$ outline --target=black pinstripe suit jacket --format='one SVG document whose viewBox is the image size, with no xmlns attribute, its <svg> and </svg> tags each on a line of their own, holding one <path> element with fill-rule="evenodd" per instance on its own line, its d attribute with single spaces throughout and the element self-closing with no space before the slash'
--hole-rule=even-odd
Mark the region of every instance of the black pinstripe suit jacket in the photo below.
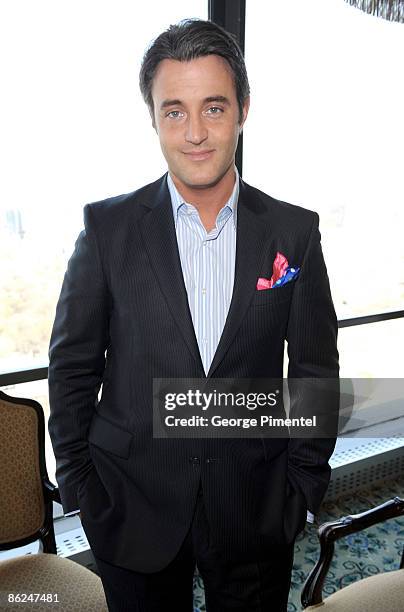
<svg viewBox="0 0 404 612">
<path fill-rule="evenodd" d="M 65 513 L 80 506 L 83 525 L 95 554 L 111 563 L 137 571 L 152 572 L 164 568 L 175 555 L 190 525 L 200 479 L 213 540 L 229 558 L 266 555 L 291 541 L 304 526 L 307 508 L 316 513 L 327 489 L 330 472 L 328 462 L 336 439 L 299 440 L 277 439 L 155 439 L 152 434 L 152 378 L 205 377 L 191 318 L 179 257 L 169 193 L 165 176 L 135 192 L 84 206 L 85 229 L 79 235 L 64 278 L 51 337 L 49 354 L 50 434 L 57 462 L 57 479 Z M 289 377 L 338 377 L 337 324 L 320 243 L 317 213 L 276 200 L 240 181 L 234 290 L 227 321 L 207 377 L 224 378 L 282 378 L 284 342 L 288 341 Z M 257 277 L 270 277 L 277 250 L 285 254 L 291 264 L 301 267 L 299 278 L 275 290 L 256 291 Z M 101 401 L 96 400 L 102 382 Z"/>
</svg>

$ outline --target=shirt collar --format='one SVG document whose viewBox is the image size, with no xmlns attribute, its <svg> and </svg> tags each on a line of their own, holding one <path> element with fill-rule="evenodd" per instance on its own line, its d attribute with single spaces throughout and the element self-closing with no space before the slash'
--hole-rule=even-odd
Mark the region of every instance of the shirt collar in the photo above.
<svg viewBox="0 0 404 612">
<path fill-rule="evenodd" d="M 173 181 L 169 172 L 167 173 L 167 183 L 170 194 L 174 218 L 175 226 L 177 225 L 178 214 L 180 207 L 190 202 L 186 202 L 177 189 Z M 234 165 L 235 175 L 235 182 L 232 193 L 223 208 L 228 207 L 231 211 L 235 230 L 237 226 L 237 208 L 239 193 L 239 175 L 237 167 Z"/>
</svg>

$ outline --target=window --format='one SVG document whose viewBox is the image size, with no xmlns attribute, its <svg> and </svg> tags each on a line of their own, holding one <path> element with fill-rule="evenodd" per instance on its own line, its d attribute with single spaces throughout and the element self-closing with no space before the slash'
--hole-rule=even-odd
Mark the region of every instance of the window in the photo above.
<svg viewBox="0 0 404 612">
<path fill-rule="evenodd" d="M 404 302 L 404 242 L 401 235 L 404 222 L 402 167 L 402 144 L 404 140 L 404 125 L 400 117 L 404 102 L 404 82 L 401 77 L 404 48 L 402 25 L 368 15 L 350 6 L 342 0 L 317 0 L 280 2 L 272 1 L 258 3 L 246 2 L 246 58 L 251 88 L 251 111 L 244 130 L 243 179 L 277 198 L 315 210 L 319 213 L 323 247 L 338 319 L 402 309 Z"/>
<path fill-rule="evenodd" d="M 0 11 L 0 52 L 3 59 L 2 70 L 1 154 L 2 188 L 0 207 L 0 373 L 48 365 L 47 353 L 56 304 L 67 263 L 82 225 L 82 208 L 86 203 L 133 190 L 159 177 L 166 169 L 147 109 L 140 95 L 138 77 L 142 55 L 153 38 L 169 25 L 187 17 L 207 18 L 207 0 L 179 0 L 175 3 L 145 3 L 122 0 L 113 3 L 93 0 L 64 2 L 21 0 L 17 3 L 2 3 Z M 46 422 L 49 414 L 47 380 L 3 388 L 8 394 L 36 399 L 44 406 Z M 48 472 L 54 482 L 55 461 L 49 439 L 46 435 Z"/>
<path fill-rule="evenodd" d="M 112 3 L 93 0 L 66 2 L 20 0 L 16 3 L 3 3 L 0 10 L 0 52 L 3 59 L 2 72 L 1 152 L 2 188 L 0 207 L 0 256 L 2 264 L 0 275 L 0 371 L 5 372 L 48 365 L 47 355 L 50 333 L 64 272 L 78 234 L 82 227 L 82 208 L 86 203 L 133 190 L 159 177 L 166 169 L 146 106 L 140 96 L 138 78 L 141 58 L 151 40 L 170 24 L 187 17 L 207 18 L 207 0 L 180 0 L 174 3 L 144 3 L 122 0 Z"/>
<path fill-rule="evenodd" d="M 137 4 L 131 0 L 56 3 L 49 0 L 14 2 L 0 7 L 0 49 L 3 57 L 1 130 L 2 196 L 0 203 L 0 372 L 46 366 L 50 332 L 65 267 L 82 224 L 83 204 L 133 190 L 163 173 L 166 166 L 137 86 L 140 59 L 149 42 L 166 26 L 188 16 L 207 18 L 207 0 L 180 0 L 173 5 L 165 2 Z M 325 257 L 339 319 L 404 308 L 404 242 L 401 235 L 404 223 L 401 144 L 404 130 L 400 115 L 404 100 L 401 60 L 404 48 L 401 25 L 364 14 L 341 0 L 300 0 L 257 2 L 247 1 L 246 58 L 252 94 L 251 112 L 244 130 L 243 179 L 274 196 L 319 212 Z M 403 318 L 391 321 L 340 329 L 341 377 L 402 377 L 400 352 L 404 342 Z M 48 417 L 47 382 L 43 380 L 4 388 L 7 393 L 39 399 Z M 48 472 L 54 481 L 54 456 L 47 438 Z"/>
</svg>

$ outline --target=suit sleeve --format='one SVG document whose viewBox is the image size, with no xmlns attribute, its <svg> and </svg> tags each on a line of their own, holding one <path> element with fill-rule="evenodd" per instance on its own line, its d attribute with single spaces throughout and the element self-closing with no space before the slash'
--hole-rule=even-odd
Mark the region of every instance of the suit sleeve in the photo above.
<svg viewBox="0 0 404 612">
<path fill-rule="evenodd" d="M 337 320 L 332 300 L 328 276 L 322 252 L 318 213 L 314 213 L 314 218 L 300 272 L 294 288 L 287 331 L 288 354 L 289 358 L 288 377 L 290 400 L 290 416 L 311 416 L 316 413 L 326 426 L 317 431 L 314 438 L 290 437 L 288 449 L 288 476 L 294 485 L 300 487 L 305 497 L 308 510 L 316 515 L 328 486 L 331 470 L 328 462 L 335 448 L 338 422 L 339 398 L 339 357 L 337 347 L 337 337 L 338 331 Z"/>
<path fill-rule="evenodd" d="M 109 314 L 110 300 L 94 229 L 91 206 L 87 204 L 84 209 L 84 229 L 78 237 L 64 277 L 49 345 L 49 372 L 48 377 L 50 409 L 48 428 L 56 460 L 56 478 L 59 486 L 63 510 L 67 513 L 78 508 L 77 485 L 93 467 L 87 441 L 87 432 L 94 413 L 105 366 L 105 353 L 109 340 Z"/>
</svg>

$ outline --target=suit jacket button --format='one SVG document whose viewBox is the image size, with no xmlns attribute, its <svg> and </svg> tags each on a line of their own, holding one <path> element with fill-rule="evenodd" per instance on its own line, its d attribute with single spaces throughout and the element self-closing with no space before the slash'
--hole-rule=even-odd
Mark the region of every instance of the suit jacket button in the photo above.
<svg viewBox="0 0 404 612">
<path fill-rule="evenodd" d="M 198 457 L 190 457 L 189 460 L 192 464 L 199 464 L 200 462 L 200 458 Z"/>
</svg>

